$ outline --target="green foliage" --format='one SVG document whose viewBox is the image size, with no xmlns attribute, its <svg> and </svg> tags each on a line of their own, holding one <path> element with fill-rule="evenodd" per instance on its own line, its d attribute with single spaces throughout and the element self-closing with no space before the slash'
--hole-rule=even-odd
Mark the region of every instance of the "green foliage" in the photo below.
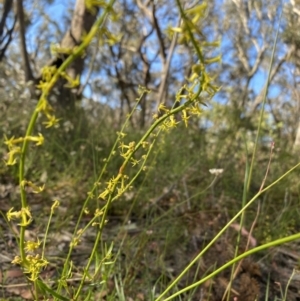
<svg viewBox="0 0 300 301">
<path fill-rule="evenodd" d="M 151 99 L 152 90 L 141 86 L 128 114 L 121 113 L 119 122 L 109 118 L 110 112 L 116 115 L 118 109 L 101 104 L 86 104 L 65 115 L 56 117 L 48 98 L 57 81 L 63 78 L 70 89 L 79 86 L 79 77 L 71 78 L 66 70 L 78 57 L 82 56 L 95 37 L 102 38 L 101 47 L 112 47 L 122 42 L 123 35 L 115 35 L 105 23 L 105 19 L 110 16 L 114 25 L 121 20 L 112 8 L 113 2 L 89 1 L 90 11 L 98 4 L 103 9 L 102 14 L 89 33 L 85 34 L 81 44 L 74 49 L 51 48 L 57 53 L 68 56 L 59 68 L 46 66 L 42 73 L 42 80 L 38 86 L 42 93 L 35 107 L 29 105 L 21 115 L 30 120 L 27 128 L 23 120 L 13 127 L 18 117 L 3 122 L 4 143 L 8 150 L 0 174 L 6 176 L 9 172 L 8 166 L 19 163 L 18 174 L 21 202 L 6 212 L 7 223 L 17 222 L 20 232 L 17 238 L 20 253 L 12 262 L 21 266 L 29 282 L 33 283 L 34 299 L 53 298 L 57 300 L 91 300 L 105 296 L 107 300 L 125 300 L 137 295 L 154 300 L 194 300 L 198 287 L 233 266 L 228 289 L 234 280 L 235 264 L 251 255 L 299 239 L 299 231 L 297 227 L 299 198 L 297 178 L 290 175 L 300 164 L 284 147 L 287 143 L 284 136 L 279 142 L 283 147 L 275 155 L 269 144 L 270 137 L 277 134 L 280 126 L 273 121 L 271 111 L 262 110 L 260 117 L 245 115 L 244 108 L 210 101 L 220 88 L 214 83 L 211 65 L 222 60 L 213 52 L 220 43 L 208 41 L 201 26 L 208 16 L 208 3 L 202 3 L 185 11 L 180 1 L 176 1 L 181 21 L 178 26 L 167 29 L 172 39 L 178 34 L 178 44 L 192 50 L 194 56 L 190 68 L 189 76 L 183 76 L 178 91 L 171 87 L 174 100 L 159 103 L 152 119 L 148 116 L 149 127 L 137 127 L 137 117 L 145 99 Z M 214 245 L 226 234 L 236 241 L 235 252 L 217 267 L 215 261 L 206 267 L 202 262 L 207 254 L 215 252 Z M 70 223 L 72 232 L 69 243 L 60 258 L 46 254 L 51 233 L 58 232 Z M 259 226 L 254 232 L 262 245 L 242 248 L 240 244 L 243 228 L 250 229 L 254 224 Z M 82 266 L 74 266 L 73 257 L 83 244 L 82 240 L 92 233 L 92 240 Z M 32 211 L 30 193 L 37 195 L 48 202 L 41 213 Z M 51 264 L 59 266 L 57 278 L 50 281 L 42 277 L 42 271 Z M 30 240 L 25 235 L 34 220 L 39 226 L 39 238 Z M 110 221 L 111 217 L 122 221 L 116 228 Z M 233 236 L 230 230 L 233 225 L 240 228 Z M 77 272 L 80 278 L 75 285 L 73 275 Z M 168 261 L 175 262 L 176 269 L 169 266 Z M 11 169 L 11 174 L 16 177 L 16 169 Z M 253 233 L 251 229 L 247 237 L 249 241 Z M 206 103 L 211 104 L 207 109 L 203 108 Z M 264 109 L 266 98 L 261 102 Z M 182 255 L 177 257 L 174 249 Z M 191 231 L 194 246 L 190 241 Z M 182 260 L 187 253 L 190 257 Z M 288 298 L 285 291 L 283 299 Z M 259 202 L 260 206 L 253 208 Z"/>
</svg>

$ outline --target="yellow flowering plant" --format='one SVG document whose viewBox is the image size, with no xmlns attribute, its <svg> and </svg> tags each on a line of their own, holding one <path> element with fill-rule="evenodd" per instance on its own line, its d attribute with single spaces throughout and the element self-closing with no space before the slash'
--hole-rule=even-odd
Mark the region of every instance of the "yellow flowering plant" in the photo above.
<svg viewBox="0 0 300 301">
<path fill-rule="evenodd" d="M 161 133 L 167 134 L 181 123 L 187 128 L 192 117 L 199 117 L 202 113 L 202 107 L 219 91 L 219 87 L 214 84 L 214 77 L 208 72 L 208 65 L 221 62 L 220 56 L 206 58 L 205 47 L 219 47 L 220 41 L 206 42 L 199 23 L 206 16 L 208 4 L 204 2 L 185 11 L 179 0 L 176 1 L 181 17 L 181 26 L 167 29 L 170 35 L 178 35 L 178 44 L 186 43 L 192 46 L 196 54 L 196 60 L 191 67 L 191 74 L 176 94 L 173 104 L 167 103 L 160 103 L 153 115 L 153 122 L 138 141 L 128 141 L 126 130 L 129 122 L 145 96 L 152 92 L 144 87 L 139 87 L 138 96 L 132 111 L 128 115 L 122 127 L 117 133 L 117 138 L 108 157 L 103 160 L 103 167 L 85 200 L 78 218 L 60 276 L 55 289 L 50 288 L 46 281 L 41 280 L 40 273 L 49 263 L 45 255 L 46 244 L 51 225 L 52 218 L 60 204 L 58 200 L 53 202 L 43 240 L 25 240 L 25 231 L 34 219 L 27 201 L 27 192 L 40 193 L 46 189 L 45 185 L 40 186 L 29 179 L 25 178 L 25 164 L 28 147 L 30 143 L 37 147 L 43 146 L 44 138 L 41 133 L 33 134 L 39 115 L 43 116 L 42 124 L 47 128 L 56 126 L 60 120 L 55 117 L 53 109 L 47 99 L 56 82 L 61 78 L 67 82 L 66 86 L 70 88 L 78 86 L 80 82 L 79 77 L 72 79 L 65 71 L 76 58 L 82 56 L 94 37 L 103 37 L 102 41 L 108 45 L 116 43 L 121 39 L 121 35 L 114 36 L 104 25 L 107 16 L 111 16 L 111 20 L 117 20 L 119 16 L 113 10 L 114 0 L 105 1 L 87 0 L 86 5 L 92 13 L 96 13 L 95 6 L 101 7 L 102 13 L 95 23 L 91 30 L 82 37 L 82 43 L 73 49 L 68 49 L 52 46 L 51 51 L 57 54 L 68 55 L 59 68 L 52 66 L 47 66 L 42 69 L 42 79 L 36 87 L 41 90 L 41 95 L 30 120 L 24 137 L 5 137 L 4 142 L 8 149 L 6 165 L 14 165 L 19 163 L 19 184 L 21 195 L 21 205 L 19 210 L 12 208 L 5 214 L 9 223 L 16 220 L 20 230 L 18 241 L 20 254 L 15 257 L 12 263 L 20 265 L 27 277 L 34 285 L 34 298 L 38 300 L 50 294 L 56 300 L 79 300 L 82 295 L 84 285 L 88 279 L 92 284 L 97 282 L 100 274 L 102 278 L 100 284 L 105 280 L 104 270 L 106 266 L 114 265 L 113 244 L 104 247 L 102 259 L 97 258 L 97 250 L 101 241 L 104 228 L 107 222 L 108 211 L 112 204 L 131 188 L 139 175 L 148 168 L 147 163 Z M 92 226 L 96 231 L 94 242 L 85 267 L 80 278 L 78 287 L 70 289 L 68 281 L 72 276 L 74 266 L 71 257 L 74 250 L 81 242 L 83 236 Z M 190 268 L 212 245 L 237 218 L 262 194 L 300 165 L 298 164 L 279 179 L 261 191 L 249 201 L 199 254 L 195 258 L 156 300 L 162 300 Z M 201 284 L 229 266 L 249 255 L 273 245 L 277 245 L 300 238 L 297 234 L 253 249 L 238 256 L 204 278 L 164 299 L 169 300 Z M 102 185 L 103 176 L 107 171 L 108 164 L 112 162 L 115 154 L 119 155 L 122 161 L 117 171 Z M 105 204 L 92 212 L 90 204 L 94 200 L 101 200 Z M 90 221 L 83 223 L 83 216 L 91 213 Z M 129 177 L 129 170 L 133 171 L 133 175 Z M 66 298 L 65 292 L 70 293 Z M 102 191 L 98 192 L 100 186 Z"/>
<path fill-rule="evenodd" d="M 179 43 L 189 43 L 194 49 L 197 59 L 191 67 L 191 75 L 177 92 L 173 104 L 165 103 L 160 103 L 153 115 L 153 122 L 138 141 L 126 141 L 127 137 L 126 129 L 130 119 L 139 106 L 142 100 L 150 91 L 143 87 L 139 87 L 139 94 L 132 111 L 117 134 L 117 139 L 108 157 L 104 160 L 102 169 L 97 179 L 88 194 L 78 218 L 56 289 L 52 289 L 39 277 L 40 273 L 49 263 L 45 256 L 45 247 L 52 217 L 60 203 L 57 199 L 53 204 L 43 240 L 30 241 L 25 239 L 25 230 L 33 220 L 26 196 L 26 186 L 34 193 L 41 193 L 46 187 L 40 186 L 25 178 L 25 164 L 29 142 L 41 147 L 45 141 L 41 133 L 33 134 L 38 116 L 42 115 L 46 120 L 42 121 L 46 128 L 52 127 L 58 124 L 59 120 L 55 117 L 53 109 L 47 99 L 51 90 L 60 78 L 65 78 L 70 89 L 79 85 L 79 77 L 73 79 L 66 73 L 66 69 L 77 57 L 82 56 L 94 37 L 98 35 L 103 35 L 109 45 L 118 42 L 120 36 L 113 36 L 104 25 L 105 18 L 111 14 L 115 20 L 117 17 L 113 10 L 114 0 L 110 0 L 107 4 L 105 1 L 87 1 L 86 4 L 92 12 L 95 5 L 102 7 L 102 14 L 89 32 L 85 34 L 80 45 L 73 49 L 63 49 L 52 46 L 52 52 L 69 55 L 59 68 L 53 67 L 43 67 L 42 72 L 42 80 L 37 86 L 41 91 L 40 99 L 33 113 L 24 137 L 5 137 L 5 143 L 9 149 L 6 165 L 13 165 L 19 162 L 19 183 L 21 194 L 21 210 L 15 210 L 11 208 L 7 213 L 7 221 L 19 220 L 20 232 L 19 242 L 20 250 L 20 256 L 16 256 L 13 262 L 21 266 L 35 286 L 35 298 L 39 300 L 39 292 L 44 291 L 50 294 L 57 300 L 78 300 L 81 295 L 86 280 L 95 280 L 104 265 L 113 264 L 112 254 L 113 250 L 112 246 L 106 248 L 105 254 L 96 267 L 94 275 L 90 272 L 92 265 L 95 261 L 97 250 L 102 237 L 103 229 L 107 222 L 107 215 L 112 202 L 116 201 L 130 189 L 139 175 L 147 168 L 147 161 L 161 133 L 168 133 L 181 122 L 187 128 L 192 117 L 199 117 L 202 112 L 202 106 L 212 98 L 219 89 L 214 83 L 214 78 L 208 71 L 208 65 L 221 62 L 221 57 L 206 58 L 204 47 L 219 47 L 219 42 L 208 42 L 203 39 L 203 34 L 200 29 L 199 22 L 206 16 L 207 8 L 206 2 L 184 11 L 179 0 L 176 1 L 182 20 L 180 27 L 168 29 L 170 34 L 177 34 L 179 38 Z M 63 294 L 64 288 L 68 288 L 68 280 L 71 276 L 73 271 L 73 264 L 71 260 L 71 254 L 80 243 L 83 236 L 91 226 L 97 230 L 93 246 L 78 286 L 67 299 Z M 117 152 L 123 161 L 115 174 L 111 175 L 101 192 L 97 193 L 107 167 Z M 96 199 L 104 201 L 105 205 L 101 208 L 96 208 L 88 222 L 82 227 L 82 217 L 91 212 L 89 202 Z M 134 170 L 134 175 L 129 177 L 128 169 Z M 156 299 L 160 301 L 167 291 Z M 249 201 L 248 206 L 256 199 Z M 241 215 L 242 210 L 234 219 Z M 39 250 L 42 245 L 42 251 Z M 175 281 L 179 280 L 181 275 Z M 183 273 L 187 271 L 189 266 Z"/>
<path fill-rule="evenodd" d="M 40 186 L 25 178 L 25 164 L 27 151 L 29 143 L 33 143 L 37 146 L 43 145 L 44 141 L 42 134 L 33 135 L 35 125 L 40 114 L 44 116 L 47 120 L 42 122 L 46 128 L 55 126 L 60 121 L 54 116 L 54 111 L 47 99 L 50 92 L 59 78 L 64 78 L 70 88 L 78 86 L 79 78 L 73 79 L 66 74 L 65 70 L 77 57 L 82 55 L 94 36 L 101 34 L 105 36 L 109 44 L 117 42 L 119 38 L 112 35 L 103 25 L 107 15 L 112 14 L 116 20 L 112 7 L 115 1 L 111 0 L 107 3 L 100 1 L 90 1 L 86 3 L 92 7 L 97 5 L 103 8 L 102 14 L 91 29 L 89 33 L 85 34 L 80 45 L 73 49 L 61 49 L 57 47 L 52 47 L 52 51 L 69 55 L 59 68 L 46 66 L 42 70 L 42 80 L 36 87 L 41 90 L 41 96 L 31 117 L 25 136 L 17 138 L 13 137 L 9 138 L 5 137 L 5 143 L 9 149 L 7 165 L 13 165 L 19 162 L 19 181 L 21 196 L 21 208 L 18 212 L 12 208 L 7 212 L 7 220 L 19 219 L 20 233 L 19 241 L 20 255 L 15 257 L 13 263 L 20 265 L 23 269 L 24 273 L 28 274 L 28 279 L 35 284 L 35 298 L 38 299 L 39 290 L 46 291 L 61 300 L 67 300 L 62 295 L 62 288 L 68 286 L 66 281 L 71 273 L 72 269 L 70 258 L 73 250 L 80 242 L 82 236 L 89 227 L 98 227 L 96 239 L 78 289 L 74 294 L 73 300 L 78 299 L 86 279 L 92 277 L 88 272 L 95 257 L 96 250 L 102 235 L 102 231 L 107 221 L 107 212 L 112 202 L 121 197 L 132 185 L 141 172 L 147 169 L 146 162 L 160 133 L 169 131 L 183 121 L 186 127 L 191 116 L 201 114 L 201 107 L 203 100 L 211 98 L 218 89 L 212 82 L 212 78 L 207 74 L 206 65 L 219 61 L 219 57 L 215 59 L 205 61 L 201 45 L 197 43 L 194 36 L 200 33 L 195 30 L 195 24 L 202 18 L 204 7 L 187 13 L 195 16 L 191 21 L 184 17 L 181 33 L 181 38 L 191 42 L 195 48 L 199 61 L 193 68 L 193 74 L 187 83 L 177 92 L 173 107 L 169 107 L 165 104 L 160 104 L 154 117 L 153 123 L 139 141 L 133 141 L 125 142 L 127 124 L 141 101 L 150 91 L 140 86 L 139 95 L 132 111 L 128 116 L 118 136 L 115 144 L 109 156 L 106 160 L 99 176 L 82 207 L 82 210 L 77 222 L 61 276 L 56 292 L 49 288 L 39 277 L 40 272 L 49 264 L 44 253 L 46 240 L 50 227 L 50 222 L 55 210 L 59 206 L 59 202 L 55 201 L 52 207 L 43 243 L 39 241 L 31 241 L 25 240 L 25 230 L 33 220 L 26 196 L 26 187 L 30 188 L 34 193 L 41 193 L 46 186 Z M 95 197 L 95 192 L 100 182 L 108 164 L 117 150 L 123 159 L 122 163 L 117 174 L 108 180 L 105 187 L 98 197 L 106 202 L 104 208 L 97 208 L 91 219 L 82 229 L 79 225 L 84 213 L 89 212 L 88 205 L 90 200 Z M 125 172 L 130 167 L 136 169 L 134 176 L 130 178 Z M 111 263 L 111 248 L 108 248 L 107 253 L 104 257 Z M 181 121 L 174 118 L 177 113 L 181 114 Z M 42 253 L 38 250 L 42 243 Z"/>
<path fill-rule="evenodd" d="M 28 279 L 33 282 L 35 287 L 34 296 L 37 301 L 40 287 L 42 287 L 44 291 L 48 291 L 60 299 L 67 299 L 57 294 L 39 280 L 39 273 L 49 264 L 44 254 L 46 239 L 50 224 L 51 218 L 59 204 L 57 200 L 52 207 L 50 216 L 43 244 L 43 250 L 41 254 L 39 251 L 40 241 L 31 241 L 25 240 L 25 231 L 28 226 L 33 220 L 30 209 L 27 203 L 26 192 L 25 188 L 30 187 L 33 193 L 39 193 L 44 190 L 44 186 L 39 187 L 31 181 L 25 180 L 25 165 L 27 152 L 29 143 L 32 142 L 37 146 L 41 146 L 44 142 L 44 138 L 42 134 L 33 135 L 34 128 L 36 124 L 38 116 L 41 114 L 47 118 L 43 123 L 47 129 L 54 126 L 60 121 L 53 115 L 53 110 L 47 99 L 50 92 L 59 78 L 63 78 L 68 82 L 67 86 L 71 88 L 78 86 L 79 82 L 79 78 L 73 79 L 68 76 L 65 71 L 68 66 L 79 56 L 81 56 L 85 49 L 90 43 L 100 27 L 103 26 L 107 14 L 112 12 L 112 7 L 115 1 L 113 0 L 107 2 L 95 3 L 103 8 L 103 12 L 94 25 L 91 30 L 84 38 L 81 44 L 74 49 L 69 50 L 52 47 L 52 51 L 67 53 L 69 55 L 58 69 L 54 66 L 47 66 L 42 69 L 42 80 L 36 87 L 41 90 L 41 96 L 32 115 L 24 137 L 17 137 L 5 138 L 4 142 L 8 148 L 8 158 L 5 165 L 16 165 L 19 161 L 19 182 L 21 197 L 21 210 L 10 209 L 7 213 L 7 220 L 11 221 L 16 219 L 21 221 L 17 224 L 20 226 L 19 244 L 20 256 L 16 256 L 12 263 L 20 265 L 25 273 L 28 274 Z"/>
</svg>

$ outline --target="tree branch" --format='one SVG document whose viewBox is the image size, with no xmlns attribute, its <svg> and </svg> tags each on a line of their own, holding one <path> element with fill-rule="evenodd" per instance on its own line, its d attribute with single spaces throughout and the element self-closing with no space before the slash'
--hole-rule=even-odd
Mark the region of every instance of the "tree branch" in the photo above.
<svg viewBox="0 0 300 301">
<path fill-rule="evenodd" d="M 15 26 L 17 18 L 15 16 L 15 19 L 12 27 L 8 30 L 6 25 L 6 34 L 4 34 L 4 30 L 6 23 L 7 18 L 12 8 L 13 1 L 11 0 L 6 0 L 4 3 L 3 8 L 3 12 L 2 17 L 0 23 L 0 43 L 2 47 L 0 50 L 0 61 L 2 60 L 9 45 L 12 40 L 12 36 Z M 3 46 L 2 43 L 5 43 Z M 4 42 L 6 39 L 6 43 Z"/>
<path fill-rule="evenodd" d="M 159 104 L 163 102 L 163 100 L 165 93 L 166 85 L 170 67 L 171 61 L 175 48 L 177 41 L 177 33 L 174 33 L 170 47 L 168 53 L 167 59 L 164 65 L 163 66 L 162 75 L 162 79 L 159 88 L 156 105 L 156 108 L 158 108 Z M 179 20 L 178 24 L 180 24 L 181 21 Z"/>
<path fill-rule="evenodd" d="M 292 46 L 285 55 L 285 56 L 281 58 L 275 67 L 275 68 L 272 69 L 270 76 L 270 83 L 274 78 L 275 76 L 279 71 L 284 62 L 288 61 L 295 50 L 295 48 L 296 47 Z M 265 87 L 263 87 L 263 88 L 256 98 L 252 105 L 250 109 L 250 115 L 252 115 L 263 100 L 264 91 Z"/>
<path fill-rule="evenodd" d="M 21 53 L 23 61 L 25 74 L 25 81 L 35 80 L 34 79 L 31 68 L 30 64 L 26 47 L 25 27 L 24 17 L 23 2 L 22 0 L 17 0 L 17 13 L 19 25 L 20 39 L 20 43 Z"/>
<path fill-rule="evenodd" d="M 3 7 L 3 12 L 2 17 L 0 23 L 0 37 L 2 36 L 4 29 L 5 23 L 6 25 L 6 20 L 10 11 L 11 11 L 13 2 L 12 0 L 5 0 Z"/>
<path fill-rule="evenodd" d="M 9 29 L 5 37 L 4 36 L 2 40 L 1 38 L 0 44 L 1 43 L 5 40 L 4 39 L 8 37 L 6 44 L 1 48 L 3 49 L 0 49 L 0 60 L 1 62 L 3 58 L 8 47 L 12 40 L 12 35 L 17 21 L 17 17 L 16 16 L 12 27 L 10 30 Z"/>
</svg>

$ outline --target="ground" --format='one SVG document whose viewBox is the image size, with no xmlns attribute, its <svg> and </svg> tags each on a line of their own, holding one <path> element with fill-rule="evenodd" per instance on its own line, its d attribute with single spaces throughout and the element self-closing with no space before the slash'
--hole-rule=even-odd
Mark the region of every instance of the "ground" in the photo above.
<svg viewBox="0 0 300 301">
<path fill-rule="evenodd" d="M 116 203 L 112 208 L 102 238 L 101 246 L 114 242 L 115 267 L 106 281 L 105 289 L 99 291 L 95 288 L 93 300 L 108 300 L 116 288 L 116 283 L 122 282 L 127 300 L 150 300 L 148 292 L 155 287 L 157 293 L 162 291 L 166 285 L 176 278 L 179 274 L 211 240 L 231 218 L 227 208 L 222 207 L 222 202 L 218 201 L 211 205 L 208 199 L 205 211 L 198 212 L 184 206 L 177 206 L 178 194 L 177 190 L 170 189 L 158 197 L 149 201 L 138 214 L 133 212 L 129 217 Z M 243 301 L 266 300 L 281 300 L 296 301 L 300 300 L 300 275 L 298 271 L 300 256 L 299 241 L 259 253 L 252 257 L 245 259 L 236 265 L 229 300 Z M 26 239 L 43 238 L 43 226 L 47 223 L 51 204 L 51 197 L 58 197 L 63 200 L 53 222 L 46 246 L 46 257 L 50 263 L 41 276 L 51 287 L 55 287 L 55 281 L 63 265 L 65 256 L 73 234 L 74 227 L 81 205 L 74 200 L 81 196 L 70 186 L 65 185 L 42 195 L 29 194 L 28 199 L 35 219 L 26 232 Z M 2 238 L 0 255 L 1 269 L 2 300 L 32 299 L 31 285 L 18 267 L 10 263 L 19 252 L 13 233 L 19 233 L 17 223 L 8 224 L 2 216 L 0 220 Z M 174 291 L 184 288 L 188 284 L 194 283 L 233 258 L 239 225 L 234 223 L 226 232 L 196 263 L 175 287 Z M 180 300 L 222 301 L 228 288 L 232 270 L 228 268 L 192 291 L 184 294 Z M 76 286 L 81 278 L 81 273 L 87 261 L 96 235 L 95 228 L 90 228 L 83 237 L 71 258 L 76 269 L 68 281 L 71 286 Z M 12 204 L 17 205 L 18 192 L 17 185 L 8 183 L 1 185 L 0 208 L 3 213 L 10 209 Z M 238 251 L 240 253 L 261 243 L 255 236 L 255 229 L 250 236 L 249 229 L 243 229 Z M 91 218 L 88 213 L 82 221 L 83 226 Z M 130 195 L 126 206 L 130 205 Z M 99 282 L 103 280 L 99 274 Z M 87 287 L 92 284 L 87 281 Z"/>
</svg>

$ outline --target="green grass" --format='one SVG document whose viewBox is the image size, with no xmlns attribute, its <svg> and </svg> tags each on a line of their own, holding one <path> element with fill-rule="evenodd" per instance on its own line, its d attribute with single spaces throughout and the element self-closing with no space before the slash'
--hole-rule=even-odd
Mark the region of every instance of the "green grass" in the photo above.
<svg viewBox="0 0 300 301">
<path fill-rule="evenodd" d="M 209 100 L 217 90 L 205 68 L 209 69 L 203 55 L 203 50 L 196 41 L 194 25 L 186 19 L 191 12 L 184 14 L 180 2 L 176 1 L 185 25 L 182 29 L 183 38 L 191 42 L 200 62 L 192 66 L 194 81 L 185 83 L 184 90 L 177 93 L 172 108 L 160 103 L 157 114 L 149 128 L 135 129 L 130 126 L 130 118 L 134 118 L 139 102 L 149 91 L 141 88 L 134 110 L 125 118 L 120 129 L 115 129 L 115 121 L 105 117 L 105 112 L 94 120 L 82 107 L 50 129 L 41 128 L 39 116 L 44 114 L 50 123 L 56 123 L 46 98 L 58 78 L 68 66 L 88 45 L 105 19 L 106 8 L 91 31 L 58 70 L 52 71 L 51 77 L 40 85 L 42 95 L 35 110 L 27 116 L 30 121 L 25 134 L 23 127 L 11 129 L 4 140 L 13 159 L 18 160 L 19 168 L 8 169 L 2 162 L 0 175 L 9 183 L 14 183 L 18 189 L 6 200 L 11 208 L 4 219 L 2 235 L 6 254 L 13 247 L 13 254 L 19 254 L 15 261 L 23 270 L 31 287 L 33 299 L 76 300 L 144 300 L 207 300 L 218 301 L 226 297 L 223 293 L 228 289 L 227 301 L 234 296 L 244 297 L 247 292 L 237 291 L 252 286 L 255 294 L 257 277 L 263 278 L 256 261 L 264 257 L 268 265 L 270 281 L 261 283 L 265 294 L 276 300 L 276 295 L 283 300 L 295 300 L 285 289 L 294 283 L 284 275 L 278 275 L 280 286 L 276 287 L 268 252 L 270 248 L 289 243 L 291 249 L 295 248 L 293 241 L 300 238 L 297 222 L 299 217 L 298 161 L 283 147 L 271 153 L 269 143 L 264 142 L 269 133 L 262 125 L 265 117 L 264 106 L 257 120 L 257 130 L 248 135 L 247 130 L 237 125 L 218 134 L 217 129 L 199 127 L 199 116 L 204 98 Z M 4 293 L 9 297 L 13 284 L 8 279 L 3 285 Z M 46 138 L 42 148 L 35 146 L 39 132 Z M 250 234 L 258 243 L 250 247 L 247 241 Z M 16 241 L 4 240 L 7 233 L 12 233 Z M 216 176 L 209 171 L 215 168 L 224 170 Z M 35 194 L 45 181 L 47 185 L 45 191 Z M 278 144 L 287 145 L 282 136 Z M 21 290 L 16 289 L 14 295 L 22 295 Z M 294 262 L 288 267 L 293 274 Z M 38 252 L 35 248 L 40 241 L 41 246 Z M 105 106 L 95 104 L 98 110 Z M 4 269 L 10 270 L 10 262 Z"/>
</svg>

